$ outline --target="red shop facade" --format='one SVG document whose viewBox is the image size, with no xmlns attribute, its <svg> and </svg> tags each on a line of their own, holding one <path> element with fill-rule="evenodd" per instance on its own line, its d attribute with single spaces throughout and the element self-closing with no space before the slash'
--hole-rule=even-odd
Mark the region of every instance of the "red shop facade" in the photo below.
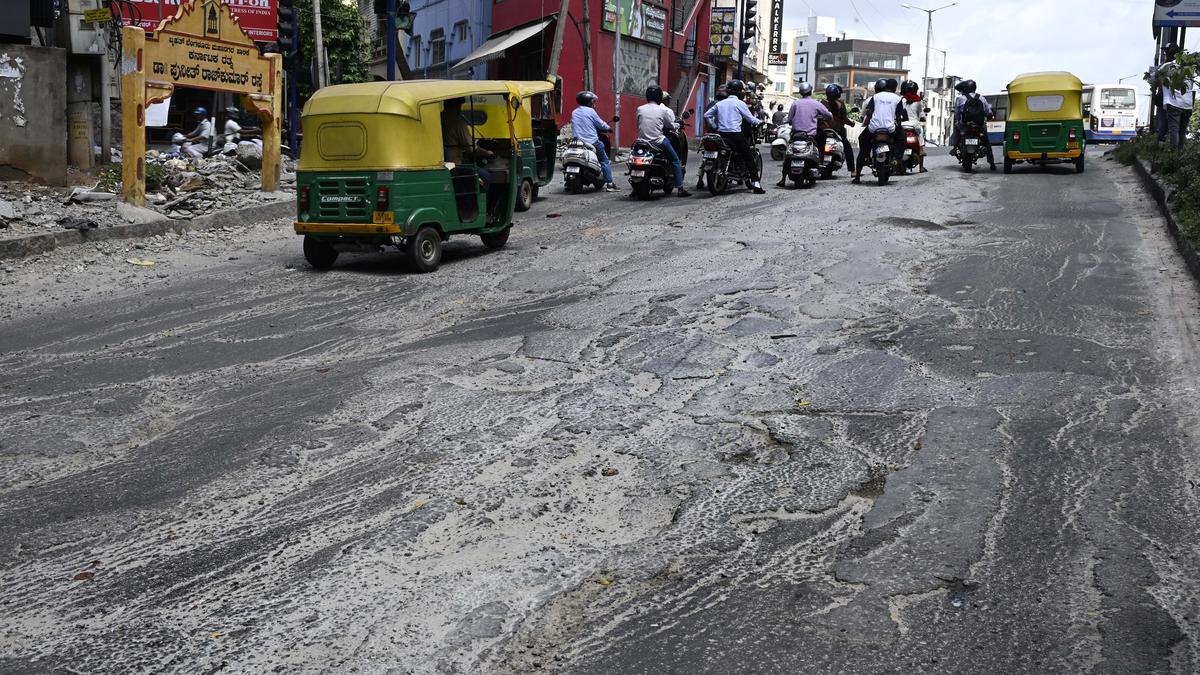
<svg viewBox="0 0 1200 675">
<path fill-rule="evenodd" d="M 709 96 L 708 34 L 711 0 L 569 0 L 557 75 L 563 79 L 564 102 L 562 114 L 557 117 L 560 126 L 569 122 L 576 92 L 590 88 L 598 97 L 596 108 L 603 119 L 610 120 L 616 112 L 616 89 L 620 90 L 619 144 L 627 148 L 638 135 L 634 111 L 645 102 L 645 88 L 655 83 L 671 94 L 676 112 L 700 109 Z M 496 79 L 533 80 L 546 78 L 557 32 L 561 0 L 493 0 L 492 38 L 544 26 L 537 34 L 507 49 L 489 64 L 489 76 Z M 618 14 L 620 15 L 620 77 L 614 77 Z"/>
</svg>

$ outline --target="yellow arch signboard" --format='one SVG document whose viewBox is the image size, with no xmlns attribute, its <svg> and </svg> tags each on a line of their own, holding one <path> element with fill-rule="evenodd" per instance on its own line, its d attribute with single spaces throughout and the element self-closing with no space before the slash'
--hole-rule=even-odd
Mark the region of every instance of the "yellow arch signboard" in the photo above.
<svg viewBox="0 0 1200 675">
<path fill-rule="evenodd" d="M 253 41 L 238 24 L 223 0 L 181 0 L 176 15 L 161 22 L 151 38 L 138 27 L 124 27 L 122 33 L 122 63 L 123 199 L 141 207 L 145 196 L 145 106 L 171 96 L 175 85 L 242 95 L 243 107 L 255 112 L 262 122 L 263 139 L 262 186 L 263 191 L 275 191 L 278 186 L 280 172 L 282 57 L 277 54 L 261 55 Z"/>
</svg>

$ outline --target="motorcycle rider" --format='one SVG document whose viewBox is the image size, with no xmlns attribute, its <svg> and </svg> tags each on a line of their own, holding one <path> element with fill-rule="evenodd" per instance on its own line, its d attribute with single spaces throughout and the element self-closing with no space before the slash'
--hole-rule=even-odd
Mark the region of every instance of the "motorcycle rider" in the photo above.
<svg viewBox="0 0 1200 675">
<path fill-rule="evenodd" d="M 861 173 L 868 164 L 874 144 L 874 135 L 884 130 L 891 135 L 893 152 L 896 146 L 895 137 L 902 122 L 907 119 L 903 99 L 896 94 L 888 90 L 889 80 L 880 79 L 874 84 L 876 93 L 867 104 L 863 113 L 864 130 L 860 137 L 860 149 L 853 183 L 861 183 Z"/>
<path fill-rule="evenodd" d="M 724 100 L 727 96 L 727 90 L 725 85 L 720 85 L 717 89 L 714 95 L 715 99 L 710 99 L 705 109 L 704 120 L 704 127 L 706 132 L 716 132 L 716 128 L 707 120 L 707 114 L 719 101 Z M 698 171 L 698 180 L 696 190 L 703 190 L 705 187 L 704 181 L 705 175 L 703 171 Z"/>
<path fill-rule="evenodd" d="M 751 186 L 755 194 L 765 194 L 746 132 L 742 126 L 746 124 L 755 127 L 761 124 L 741 99 L 744 93 L 744 84 L 739 80 L 732 80 L 725 86 L 728 96 L 705 113 L 705 117 L 709 124 L 713 126 L 731 148 L 740 158 L 751 179 Z"/>
<path fill-rule="evenodd" d="M 783 124 L 787 117 L 787 114 L 784 110 L 783 104 L 777 104 L 776 108 L 772 116 L 772 123 L 777 127 L 782 124 Z"/>
<path fill-rule="evenodd" d="M 649 86 L 646 91 L 647 103 L 639 107 L 636 112 L 637 123 L 639 131 L 639 140 L 646 141 L 662 150 L 671 163 L 674 174 L 675 187 L 679 197 L 688 197 L 691 193 L 686 190 L 683 184 L 683 174 L 680 159 L 672 143 L 666 138 L 665 133 L 668 129 L 673 129 L 676 123 L 673 111 L 663 104 L 663 90 L 657 86 Z"/>
<path fill-rule="evenodd" d="M 954 131 L 951 142 L 952 148 L 950 155 L 958 157 L 958 146 L 967 123 L 979 125 L 982 129 L 987 121 L 994 118 L 995 114 L 988 101 L 977 93 L 977 83 L 973 80 L 966 80 L 955 87 L 961 93 L 955 102 Z M 991 171 L 996 171 L 997 167 L 994 157 L 993 149 L 985 129 L 980 140 L 986 151 Z"/>
<path fill-rule="evenodd" d="M 926 119 L 925 107 L 924 102 L 919 92 L 919 84 L 914 81 L 906 81 L 901 88 L 901 94 L 904 99 L 907 116 L 910 121 L 918 121 L 917 131 L 919 142 L 919 173 L 925 173 L 929 171 L 925 168 L 926 144 L 924 123 Z"/>
<path fill-rule="evenodd" d="M 597 96 L 592 92 L 584 90 L 578 93 L 576 99 L 578 106 L 571 114 L 572 126 L 575 136 L 579 140 L 587 143 L 594 148 L 601 167 L 606 192 L 615 192 L 619 190 L 614 183 L 610 160 L 599 137 L 599 132 L 608 132 L 612 129 L 604 122 L 596 112 L 594 108 Z"/>
<path fill-rule="evenodd" d="M 833 116 L 829 109 L 822 103 L 813 98 L 813 86 L 806 82 L 801 84 L 798 92 L 801 98 L 793 102 L 790 108 L 786 122 L 791 126 L 793 140 L 800 134 L 807 135 L 817 146 L 819 158 L 823 159 L 824 142 L 817 142 L 818 119 L 832 120 Z M 781 179 L 775 186 L 782 188 L 786 186 L 791 166 L 791 158 L 789 153 L 784 159 Z"/>
<path fill-rule="evenodd" d="M 845 104 L 841 99 L 843 88 L 835 83 L 827 86 L 825 91 L 827 99 L 825 104 L 833 116 L 829 125 L 842 141 L 848 170 L 853 175 L 855 171 L 855 159 L 853 147 L 848 137 L 847 126 L 855 126 L 855 122 L 851 119 Z"/>
</svg>

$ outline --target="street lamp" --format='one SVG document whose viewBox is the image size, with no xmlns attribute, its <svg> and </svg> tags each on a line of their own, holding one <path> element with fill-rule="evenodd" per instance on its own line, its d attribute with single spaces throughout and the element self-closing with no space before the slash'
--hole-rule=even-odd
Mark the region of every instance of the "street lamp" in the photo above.
<svg viewBox="0 0 1200 675">
<path fill-rule="evenodd" d="M 932 34 L 932 22 L 933 14 L 939 11 L 955 6 L 960 3 L 955 2 L 935 9 L 928 9 L 912 5 L 908 3 L 900 3 L 903 8 L 911 9 L 926 12 L 928 17 L 925 67 L 924 81 L 928 81 L 929 69 L 929 64 Z"/>
<path fill-rule="evenodd" d="M 937 90 L 941 91 L 945 88 L 946 82 L 948 51 L 936 48 L 932 48 L 932 50 L 941 53 L 943 57 L 942 77 Z M 927 82 L 922 84 L 925 86 L 922 88 L 927 88 Z"/>
<path fill-rule="evenodd" d="M 1137 77 L 1141 77 L 1145 74 L 1134 74 L 1136 75 L 1132 75 L 1121 78 L 1118 81 L 1119 84 L 1121 84 L 1127 79 L 1131 79 Z"/>
</svg>

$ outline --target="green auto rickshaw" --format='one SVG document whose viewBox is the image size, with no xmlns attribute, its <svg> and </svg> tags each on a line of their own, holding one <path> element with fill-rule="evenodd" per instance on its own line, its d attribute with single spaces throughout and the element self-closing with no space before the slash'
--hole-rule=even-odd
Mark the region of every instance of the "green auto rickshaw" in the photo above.
<svg viewBox="0 0 1200 675">
<path fill-rule="evenodd" d="M 1086 142 L 1082 111 L 1082 81 L 1068 72 L 1044 72 L 1021 75 L 1008 85 L 1009 109 L 1006 125 L 1004 152 L 1004 173 L 1012 173 L 1014 165 L 1021 162 L 1040 164 L 1073 162 L 1078 173 L 1084 173 Z"/>
<path fill-rule="evenodd" d="M 379 82 L 332 86 L 318 90 L 303 108 L 305 139 L 297 171 L 298 214 L 294 232 L 304 236 L 304 258 L 316 269 L 329 268 L 342 252 L 374 252 L 390 246 L 401 249 L 418 272 L 433 272 L 441 263 L 442 243 L 453 235 L 477 235 L 489 249 L 506 245 L 529 164 L 518 129 L 529 97 L 556 92 L 553 82 L 419 80 L 403 82 Z M 443 119 L 450 130 L 472 143 L 455 164 L 443 134 Z M 536 150 L 531 138 L 527 138 L 529 149 Z"/>
</svg>

